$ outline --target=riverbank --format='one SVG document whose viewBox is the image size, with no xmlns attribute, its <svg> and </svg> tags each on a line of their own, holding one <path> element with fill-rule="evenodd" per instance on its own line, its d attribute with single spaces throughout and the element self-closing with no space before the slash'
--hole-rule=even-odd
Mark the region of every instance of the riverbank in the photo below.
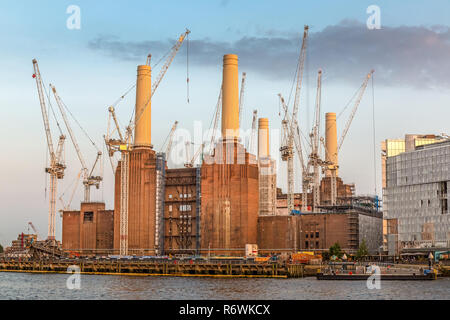
<svg viewBox="0 0 450 320">
<path fill-rule="evenodd" d="M 80 274 L 93 275 L 115 275 L 138 276 L 165 276 L 188 277 L 255 278 L 293 278 L 314 277 L 319 273 L 323 272 L 326 266 L 322 265 L 288 264 L 263 263 L 243 264 L 192 262 L 167 262 L 129 261 L 120 261 L 72 260 L 68 261 L 64 260 L 58 260 L 54 261 L 0 261 L 0 272 L 33 273 L 54 273 L 66 274 L 69 267 L 78 266 Z M 428 266 L 412 265 L 396 265 L 391 268 L 401 270 L 397 273 L 411 273 L 422 274 L 424 269 Z M 439 276 L 450 276 L 450 267 L 446 266 L 439 269 Z M 347 271 L 353 271 L 353 268 Z M 392 269 L 393 273 L 397 272 Z"/>
</svg>

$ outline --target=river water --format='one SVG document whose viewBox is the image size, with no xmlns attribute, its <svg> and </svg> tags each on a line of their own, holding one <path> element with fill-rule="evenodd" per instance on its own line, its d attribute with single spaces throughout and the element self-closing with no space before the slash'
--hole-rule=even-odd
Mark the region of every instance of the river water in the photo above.
<svg viewBox="0 0 450 320">
<path fill-rule="evenodd" d="M 381 288 L 369 290 L 365 281 L 319 281 L 314 278 L 291 279 L 245 278 L 176 277 L 93 275 L 81 275 L 80 290 L 68 290 L 66 283 L 69 275 L 59 274 L 13 273 L 0 272 L 0 299 L 66 299 L 70 300 L 87 299 L 132 299 L 136 300 L 147 299 L 153 300 L 162 299 L 186 299 L 203 300 L 216 299 L 237 300 L 241 299 L 258 300 L 275 300 L 296 299 L 300 300 L 315 299 L 414 299 L 450 299 L 450 278 L 445 278 L 433 281 L 381 281 Z"/>
</svg>

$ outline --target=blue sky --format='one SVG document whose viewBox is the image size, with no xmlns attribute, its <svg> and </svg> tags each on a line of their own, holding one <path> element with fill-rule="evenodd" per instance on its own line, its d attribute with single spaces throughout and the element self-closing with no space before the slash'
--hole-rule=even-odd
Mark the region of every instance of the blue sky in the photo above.
<svg viewBox="0 0 450 320">
<path fill-rule="evenodd" d="M 310 43 L 300 113 L 302 127 L 307 128 L 312 120 L 316 72 L 319 67 L 323 68 L 322 111 L 340 112 L 358 87 L 368 70 L 375 68 L 376 133 L 377 149 L 382 139 L 402 137 L 406 133 L 448 133 L 449 103 L 450 99 L 448 74 L 450 3 L 445 1 L 292 1 L 223 1 L 1 1 L 0 6 L 0 71 L 0 133 L 5 140 L 2 155 L 0 194 L 3 209 L 0 213 L 0 243 L 5 245 L 20 232 L 25 231 L 27 222 L 32 220 L 42 235 L 46 235 L 48 201 L 45 197 L 45 182 L 46 144 L 31 60 L 37 57 L 45 83 L 53 83 L 72 112 L 100 147 L 107 123 L 107 108 L 135 82 L 136 66 L 144 63 L 146 54 L 151 52 L 155 61 L 165 53 L 186 27 L 190 29 L 190 103 L 186 103 L 186 45 L 182 47 L 153 99 L 152 116 L 153 120 L 152 135 L 155 146 L 159 150 L 174 120 L 179 120 L 182 127 L 192 129 L 194 121 L 200 121 L 208 128 L 216 101 L 221 80 L 221 60 L 224 53 L 237 53 L 240 57 L 240 71 L 247 71 L 247 82 L 243 126 L 250 127 L 252 109 L 257 108 L 261 117 L 269 117 L 272 127 L 279 128 L 277 92 L 289 96 L 303 24 L 310 25 Z M 368 88 L 341 152 L 340 174 L 346 183 L 355 182 L 358 193 L 374 193 L 371 92 Z M 68 168 L 60 190 L 68 189 L 79 168 L 71 142 L 67 141 Z M 112 208 L 112 173 L 106 160 L 104 164 L 105 180 L 104 189 L 94 193 L 94 198 L 106 201 L 107 207 Z M 367 17 L 366 8 L 374 3 L 381 8 L 381 29 L 369 32 L 365 26 Z M 66 29 L 68 5 L 78 5 L 81 10 L 81 30 Z M 134 91 L 116 109 L 122 124 L 128 122 L 134 103 Z M 78 129 L 73 125 L 88 162 L 92 163 L 96 151 Z M 284 164 L 280 164 L 279 185 L 284 188 Z M 343 128 L 348 113 L 338 120 L 338 130 Z M 72 206 L 78 208 L 81 192 L 81 186 Z M 380 168 L 377 162 L 378 174 L 377 180 L 380 193 Z M 53 136 L 56 141 L 56 129 L 52 121 Z"/>
</svg>

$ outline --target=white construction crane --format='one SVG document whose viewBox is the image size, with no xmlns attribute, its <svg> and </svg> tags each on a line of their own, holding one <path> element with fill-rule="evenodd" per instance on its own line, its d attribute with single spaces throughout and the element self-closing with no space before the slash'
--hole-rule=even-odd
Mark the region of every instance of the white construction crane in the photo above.
<svg viewBox="0 0 450 320">
<path fill-rule="evenodd" d="M 255 141 L 258 139 L 256 138 L 257 132 L 257 110 L 255 110 L 253 111 L 252 124 L 251 132 L 250 134 L 248 148 L 247 148 L 249 153 L 256 154 L 256 152 L 254 152 L 255 145 Z"/>
<path fill-rule="evenodd" d="M 167 140 L 167 145 L 165 151 L 166 162 L 169 159 L 172 148 L 174 135 L 178 124 L 178 121 L 175 121 L 172 127 L 168 137 Z"/>
<path fill-rule="evenodd" d="M 190 156 L 190 145 L 195 143 L 188 141 L 185 142 L 186 150 L 186 158 L 187 160 L 184 165 L 187 168 L 193 168 L 196 160 L 200 154 L 201 153 L 203 152 L 204 144 L 204 143 L 201 144 L 195 153 L 193 157 Z"/>
<path fill-rule="evenodd" d="M 62 157 L 63 153 L 65 137 L 61 132 L 57 146 L 56 153 L 54 150 L 48 116 L 45 100 L 42 78 L 40 73 L 38 64 L 36 59 L 32 60 L 34 71 L 33 78 L 35 78 L 38 92 L 43 119 L 50 159 L 50 165 L 45 170 L 50 176 L 50 186 L 49 209 L 48 238 L 48 240 L 55 241 L 55 227 L 56 207 L 57 185 L 57 179 L 63 179 L 66 166 Z"/>
<path fill-rule="evenodd" d="M 321 86 L 322 70 L 318 71 L 317 87 L 316 98 L 315 119 L 310 137 L 311 139 L 311 152 L 309 156 L 309 160 L 307 170 L 309 174 L 311 165 L 313 169 L 312 176 L 313 204 L 312 211 L 316 213 L 316 210 L 320 204 L 320 169 L 322 161 L 320 157 L 319 150 L 319 143 L 320 123 L 321 101 Z"/>
<path fill-rule="evenodd" d="M 84 195 L 84 202 L 90 202 L 90 190 L 91 186 L 95 186 L 98 190 L 101 182 L 103 180 L 101 176 L 94 176 L 93 172 L 99 159 L 101 158 L 102 152 L 98 150 L 96 159 L 91 170 L 88 169 L 82 153 L 79 146 L 75 136 L 73 132 L 67 117 L 65 110 L 64 111 L 65 106 L 62 101 L 56 90 L 55 86 L 49 85 L 52 90 L 56 101 L 62 116 L 68 132 L 77 154 L 79 160 L 82 166 L 83 175 Z"/>
<path fill-rule="evenodd" d="M 307 207 L 307 196 L 308 192 L 309 184 L 311 178 L 309 174 L 308 169 L 304 161 L 299 128 L 298 127 L 294 128 L 290 127 L 288 123 L 291 123 L 291 118 L 288 111 L 288 108 L 281 94 L 278 94 L 280 101 L 280 103 L 284 111 L 284 117 L 282 121 L 282 148 L 280 148 L 280 151 L 285 154 L 286 158 L 289 159 L 288 156 L 293 158 L 294 152 L 294 148 L 288 148 L 287 143 L 289 139 L 289 135 L 293 135 L 292 141 L 295 146 L 302 171 L 302 212 L 305 212 Z M 291 184 L 292 196 L 292 206 L 294 201 L 293 196 L 293 185 L 294 181 L 293 170 L 293 161 L 290 162 L 288 161 L 288 174 L 290 171 L 293 175 L 288 175 L 288 196 L 289 194 L 289 187 Z M 289 202 L 289 196 L 288 198 L 288 204 Z"/>
<path fill-rule="evenodd" d="M 38 239 L 39 238 L 40 238 L 39 234 L 37 230 L 33 224 L 32 222 L 28 222 L 28 226 L 32 228 L 32 229 L 35 233 Z"/>
<path fill-rule="evenodd" d="M 75 181 L 75 185 L 72 191 L 71 195 L 67 204 L 66 205 L 63 199 L 64 196 L 67 191 L 72 185 L 69 186 L 59 197 L 59 199 L 62 205 L 62 209 L 59 210 L 60 214 L 61 213 L 64 211 L 69 211 L 71 206 L 71 204 L 78 186 L 83 170 L 81 169 L 78 173 L 76 178 Z"/>
<path fill-rule="evenodd" d="M 129 127 L 132 128 L 130 132 L 134 129 L 135 123 L 137 123 L 140 119 L 149 104 L 150 100 L 151 99 L 162 80 L 170 65 L 174 59 L 182 44 L 185 39 L 190 32 L 187 28 L 186 31 L 182 34 L 174 45 L 171 49 L 170 53 L 159 73 L 155 81 L 153 82 L 152 87 L 151 95 L 149 99 L 145 104 L 145 106 L 140 112 L 135 119 L 135 121 L 131 120 Z M 147 64 L 149 65 L 151 56 L 148 56 L 147 60 Z"/>
<path fill-rule="evenodd" d="M 132 133 L 136 123 L 137 123 L 149 104 L 151 99 L 162 80 L 164 76 L 186 37 L 191 32 L 187 29 L 179 38 L 175 44 L 171 49 L 170 53 L 165 62 L 159 74 L 153 84 L 150 98 L 145 104 L 140 113 L 136 115 L 135 120 L 131 119 L 129 124 L 126 128 L 125 136 L 122 134 L 120 128 L 115 112 L 114 106 L 109 107 L 109 119 L 113 118 L 119 139 L 112 139 L 112 134 L 109 130 L 109 123 L 108 126 L 108 131 L 105 137 L 105 143 L 107 146 L 111 164 L 113 155 L 117 151 L 121 151 L 121 158 L 120 162 L 121 170 L 120 207 L 120 255 L 128 255 L 128 218 L 129 186 L 129 152 L 133 149 L 132 142 L 133 138 Z M 146 64 L 150 66 L 151 58 L 151 54 L 147 58 Z"/>
<path fill-rule="evenodd" d="M 244 71 L 242 74 L 242 78 L 240 91 L 239 106 L 239 128 L 241 128 L 241 126 L 242 120 L 241 122 L 242 117 L 243 103 L 244 99 L 245 87 L 246 78 L 246 74 Z"/>
<path fill-rule="evenodd" d="M 367 87 L 368 83 L 374 72 L 372 69 L 366 76 L 360 88 L 354 105 L 352 111 L 341 136 L 338 143 L 337 149 L 337 153 L 334 157 L 330 157 L 330 159 L 336 159 L 337 155 L 338 155 L 343 143 L 349 129 L 358 107 L 362 99 L 364 93 Z M 336 176 L 336 172 L 339 166 L 335 163 L 330 163 L 327 167 L 331 174 L 331 205 L 336 205 L 337 201 L 337 193 Z"/>
<path fill-rule="evenodd" d="M 213 127 L 211 133 L 211 137 L 209 147 L 209 155 L 213 155 L 216 137 L 216 135 L 218 128 L 219 122 L 221 115 L 222 94 L 222 91 L 223 87 L 221 87 L 217 103 L 215 109 L 214 117 L 213 118 Z"/>
<path fill-rule="evenodd" d="M 302 167 L 305 167 L 303 160 L 301 145 L 301 141 L 299 138 L 297 144 L 294 136 L 298 130 L 298 125 L 297 118 L 300 95 L 303 76 L 305 57 L 306 59 L 306 50 L 308 31 L 309 27 L 305 25 L 301 49 L 300 52 L 298 67 L 296 73 L 296 88 L 293 106 L 292 117 L 289 117 L 289 113 L 286 105 L 282 99 L 281 95 L 279 95 L 284 109 L 285 109 L 285 114 L 282 123 L 282 131 L 283 129 L 282 138 L 282 145 L 280 149 L 282 161 L 287 161 L 287 175 L 288 181 L 287 204 L 288 213 L 291 214 L 294 209 L 294 166 L 293 168 L 294 143 L 296 143 L 297 150 Z"/>
</svg>

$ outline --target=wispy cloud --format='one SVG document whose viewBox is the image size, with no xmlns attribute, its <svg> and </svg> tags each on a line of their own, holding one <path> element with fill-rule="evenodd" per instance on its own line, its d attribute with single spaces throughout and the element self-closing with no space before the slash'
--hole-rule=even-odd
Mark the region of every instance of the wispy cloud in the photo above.
<svg viewBox="0 0 450 320">
<path fill-rule="evenodd" d="M 450 62 L 450 29 L 446 26 L 435 26 L 431 27 L 415 26 L 385 27 L 379 30 L 368 30 L 364 24 L 356 21 L 345 20 L 338 24 L 330 26 L 318 32 L 310 32 L 307 61 L 309 71 L 322 67 L 329 81 L 359 82 L 370 69 L 375 69 L 378 84 L 424 88 L 448 88 L 450 84 Z M 293 33 L 271 30 L 259 37 L 245 36 L 234 42 L 217 41 L 209 39 L 195 39 L 191 34 L 190 47 L 190 61 L 195 64 L 206 66 L 220 66 L 222 54 L 235 53 L 239 55 L 241 70 L 258 73 L 264 76 L 281 79 L 292 78 L 297 62 L 302 32 Z M 138 61 L 142 61 L 150 51 L 154 57 L 164 55 L 172 45 L 175 40 L 128 42 L 112 36 L 100 36 L 88 43 L 89 48 L 119 59 Z"/>
</svg>

